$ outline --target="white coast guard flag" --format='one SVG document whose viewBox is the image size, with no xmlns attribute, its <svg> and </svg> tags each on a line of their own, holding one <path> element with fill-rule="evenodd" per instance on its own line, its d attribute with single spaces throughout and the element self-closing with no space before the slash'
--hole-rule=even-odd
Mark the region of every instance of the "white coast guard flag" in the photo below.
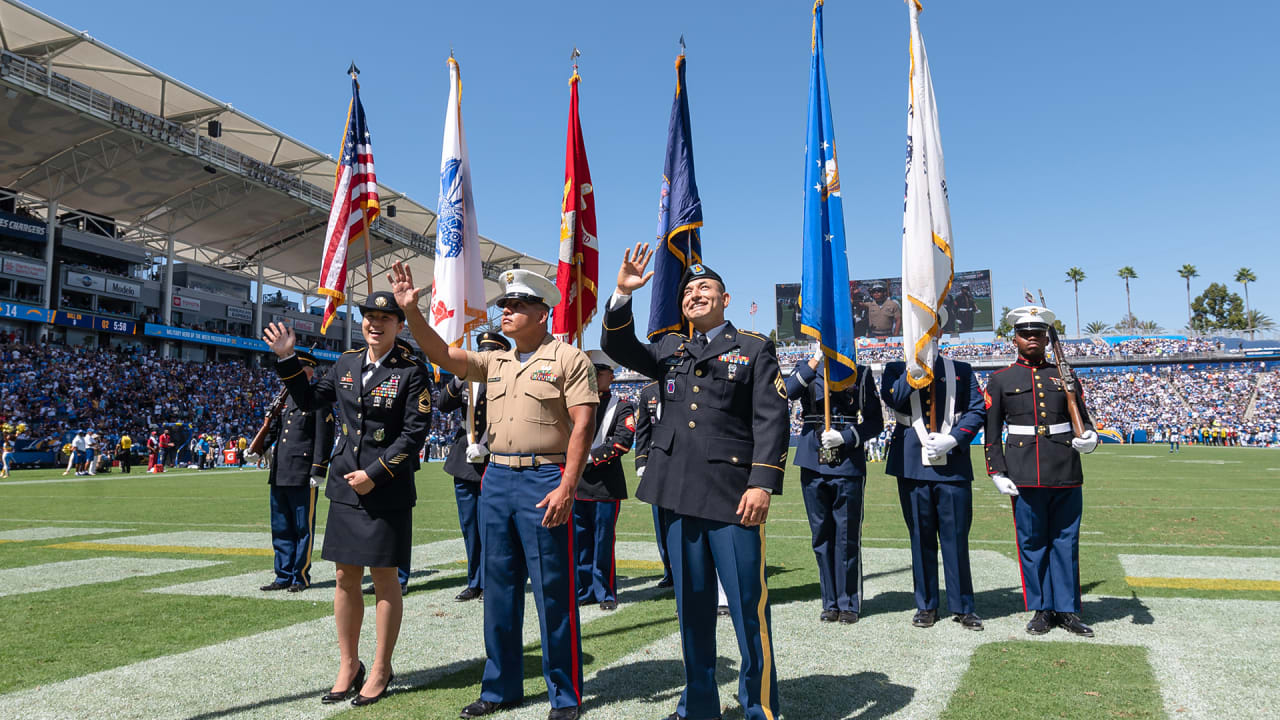
<svg viewBox="0 0 1280 720">
<path fill-rule="evenodd" d="M 920 6 L 918 0 L 908 0 L 910 23 L 910 92 L 903 241 L 903 320 L 904 348 L 909 383 L 916 388 L 927 387 L 932 381 L 941 329 L 938 312 L 951 288 L 954 271 L 954 258 L 944 165 L 935 101 L 928 63 L 918 21 Z"/>
<path fill-rule="evenodd" d="M 485 321 L 485 299 L 476 218 L 460 104 L 461 85 L 459 65 L 451 56 L 448 60 L 451 85 L 443 139 L 434 278 L 428 318 L 430 325 L 448 344 L 460 344 L 468 331 Z"/>
</svg>

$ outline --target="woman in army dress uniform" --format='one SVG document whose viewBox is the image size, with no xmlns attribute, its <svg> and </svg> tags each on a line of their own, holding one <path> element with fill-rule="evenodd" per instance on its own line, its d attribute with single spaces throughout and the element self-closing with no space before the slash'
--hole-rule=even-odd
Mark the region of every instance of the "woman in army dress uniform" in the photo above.
<svg viewBox="0 0 1280 720">
<path fill-rule="evenodd" d="M 336 403 L 339 427 L 325 493 L 330 502 L 322 558 L 336 563 L 337 579 L 334 604 L 341 663 L 333 688 L 321 700 L 328 704 L 351 698 L 354 706 L 376 703 L 386 692 L 392 678 L 391 659 L 404 610 L 396 566 L 407 563 L 410 554 L 412 509 L 416 499 L 413 470 L 430 425 L 431 401 L 427 370 L 395 344 L 397 335 L 404 327 L 404 314 L 391 293 L 375 292 L 362 304 L 362 332 L 368 348 L 347 351 L 339 357 L 331 371 L 313 386 L 308 384 L 294 352 L 295 336 L 290 328 L 272 322 L 264 331 L 264 339 L 280 359 L 276 368 L 296 404 L 305 410 Z M 370 568 L 376 595 L 376 655 L 368 673 L 357 655 L 364 608 L 360 585 L 365 566 Z"/>
</svg>

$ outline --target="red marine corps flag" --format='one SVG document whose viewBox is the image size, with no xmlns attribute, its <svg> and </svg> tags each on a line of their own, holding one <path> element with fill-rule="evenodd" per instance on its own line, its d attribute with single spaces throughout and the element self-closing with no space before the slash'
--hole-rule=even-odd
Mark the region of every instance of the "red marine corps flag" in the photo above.
<svg viewBox="0 0 1280 720">
<path fill-rule="evenodd" d="M 563 301 L 554 308 L 552 332 L 555 337 L 564 342 L 581 341 L 583 332 L 596 311 L 598 271 L 598 241 L 596 235 L 595 203 L 578 111 L 578 84 L 580 79 L 576 64 L 569 82 L 571 90 L 566 149 L 565 183 L 563 191 L 559 254 L 556 282 Z M 579 54 L 575 48 L 573 58 Z"/>
</svg>

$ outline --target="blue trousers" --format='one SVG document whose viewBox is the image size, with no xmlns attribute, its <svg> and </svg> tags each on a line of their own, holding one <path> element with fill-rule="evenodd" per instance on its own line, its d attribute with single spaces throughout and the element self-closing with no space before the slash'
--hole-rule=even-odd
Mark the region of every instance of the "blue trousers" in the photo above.
<svg viewBox="0 0 1280 720">
<path fill-rule="evenodd" d="M 652 510 L 655 533 L 660 557 L 664 569 L 663 580 L 673 580 L 672 569 L 667 544 L 666 522 L 664 518 L 665 511 L 657 505 L 652 505 Z"/>
<path fill-rule="evenodd" d="M 578 603 L 616 601 L 616 569 L 615 550 L 616 526 L 620 510 L 620 500 L 585 501 L 576 499 L 573 508 L 574 542 L 577 553 L 577 599 Z"/>
<path fill-rule="evenodd" d="M 1079 572 L 1079 532 L 1082 514 L 1082 491 L 1080 487 L 1068 488 L 1019 488 L 1020 494 L 1012 498 L 1013 511 L 1026 609 L 1031 610 L 1050 610 L 1066 613 L 1079 613 L 1081 609 L 1081 594 Z"/>
<path fill-rule="evenodd" d="M 484 589 L 484 574 L 481 549 L 482 545 L 480 531 L 479 513 L 481 484 L 455 479 L 454 484 L 459 523 L 464 543 L 467 561 L 467 588 Z"/>
<path fill-rule="evenodd" d="M 280 583 L 310 585 L 311 556 L 315 527 L 317 488 L 306 486 L 281 487 L 272 485 L 270 489 L 270 518 L 276 580 Z"/>
<path fill-rule="evenodd" d="M 480 503 L 480 520 L 485 573 L 484 635 L 487 660 L 483 670 L 481 699 L 492 702 L 516 702 L 523 698 L 523 624 L 526 580 L 530 580 L 539 616 L 544 677 L 547 682 L 551 708 L 578 706 L 581 701 L 582 676 L 580 628 L 576 598 L 573 540 L 569 523 L 548 529 L 541 525 L 545 510 L 534 506 L 561 483 L 562 469 L 555 465 L 517 469 L 491 463 L 485 472 Z"/>
<path fill-rule="evenodd" d="M 975 606 L 968 548 L 968 537 L 972 521 L 972 490 L 970 482 L 954 483 L 921 481 L 898 477 L 900 503 L 911 541 L 914 595 L 916 607 L 921 610 L 937 610 L 940 606 L 938 575 L 938 551 L 940 545 L 947 590 L 947 607 L 951 613 L 964 615 L 975 611 Z"/>
<path fill-rule="evenodd" d="M 716 648 L 717 570 L 726 594 L 741 656 L 738 698 L 744 710 L 744 720 L 774 720 L 779 711 L 776 668 L 773 661 L 771 618 L 765 574 L 765 535 L 762 527 L 747 527 L 668 512 L 667 541 L 671 559 L 682 644 L 686 685 L 676 711 L 686 720 L 707 720 L 721 717 L 717 685 L 715 680 Z"/>
<path fill-rule="evenodd" d="M 823 610 L 860 612 L 862 592 L 862 574 L 860 544 L 863 517 L 864 477 L 827 476 L 801 467 L 801 488 L 811 532 L 812 545 L 818 565 Z"/>
</svg>

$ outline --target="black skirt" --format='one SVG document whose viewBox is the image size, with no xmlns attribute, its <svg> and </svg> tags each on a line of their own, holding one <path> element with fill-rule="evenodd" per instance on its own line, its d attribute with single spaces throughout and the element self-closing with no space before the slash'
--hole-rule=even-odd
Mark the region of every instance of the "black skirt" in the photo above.
<svg viewBox="0 0 1280 720">
<path fill-rule="evenodd" d="M 399 567 L 408 565 L 411 553 L 412 507 L 396 510 L 373 510 L 331 501 L 329 505 L 322 556 L 324 560 L 365 567 Z"/>
</svg>

